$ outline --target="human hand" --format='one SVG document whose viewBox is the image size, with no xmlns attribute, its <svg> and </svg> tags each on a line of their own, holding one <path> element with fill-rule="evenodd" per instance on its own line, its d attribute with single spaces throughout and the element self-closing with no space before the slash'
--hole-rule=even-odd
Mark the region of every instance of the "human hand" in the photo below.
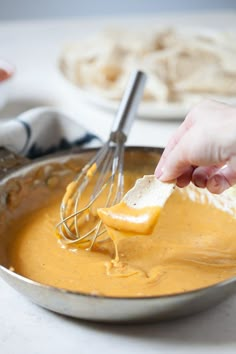
<svg viewBox="0 0 236 354">
<path fill-rule="evenodd" d="M 201 188 L 207 188 L 210 192 L 218 194 L 236 183 L 236 108 L 231 106 L 216 102 L 207 100 L 195 106 L 188 114 L 183 122 L 174 134 L 167 145 L 157 166 L 155 173 L 156 177 L 163 181 L 167 181 L 176 180 L 176 184 L 180 187 L 188 185 L 191 181 L 197 186 Z"/>
</svg>

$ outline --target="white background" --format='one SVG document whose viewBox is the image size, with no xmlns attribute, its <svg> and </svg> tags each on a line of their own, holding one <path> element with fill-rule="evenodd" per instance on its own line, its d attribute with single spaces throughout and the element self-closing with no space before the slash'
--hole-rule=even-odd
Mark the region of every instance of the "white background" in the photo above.
<svg viewBox="0 0 236 354">
<path fill-rule="evenodd" d="M 0 0 L 0 19 L 21 19 L 44 18 L 56 18 L 60 17 L 64 18 L 69 16 L 78 17 L 78 16 L 105 15 L 109 14 L 113 15 L 146 14 L 144 13 L 157 14 L 161 12 L 171 12 L 173 11 L 181 13 L 182 11 L 228 9 L 236 9 L 236 1 L 232 0 L 163 0 L 165 1 L 157 0 L 42 0 L 38 1 L 32 0 Z"/>
<path fill-rule="evenodd" d="M 177 353 L 184 354 L 197 353 L 232 354 L 236 352 L 236 296 L 232 297 L 222 304 L 204 313 L 185 319 L 150 325 L 128 326 L 107 325 L 95 324 L 71 319 L 51 313 L 36 306 L 12 289 L 0 279 L 0 354 L 85 354 L 89 353 L 130 354 L 159 354 Z M 93 128 L 96 133 L 103 137 L 107 136 L 112 119 L 112 115 L 81 104 L 75 96 L 71 95 L 63 85 L 56 66 L 58 55 L 64 41 L 82 36 L 91 31 L 99 29 L 108 23 L 113 23 L 117 20 L 113 18 L 105 18 L 97 19 L 92 18 L 64 21 L 8 22 L 0 24 L 0 52 L 16 65 L 17 72 L 10 94 L 9 103 L 4 110 L 0 112 L 0 118 L 13 117 L 25 109 L 43 104 L 56 105 L 72 111 L 76 119 L 89 128 Z M 178 127 L 179 122 L 166 122 L 147 120 L 136 121 L 129 139 L 130 144 L 155 145 L 165 145 L 170 135 Z M 226 28 L 236 26 L 236 16 L 234 12 L 216 14 L 208 13 L 204 15 L 192 16 L 190 14 L 166 17 L 160 15 L 152 19 L 159 23 L 178 23 Z M 136 22 L 128 18 L 122 20 L 129 23 Z"/>
</svg>

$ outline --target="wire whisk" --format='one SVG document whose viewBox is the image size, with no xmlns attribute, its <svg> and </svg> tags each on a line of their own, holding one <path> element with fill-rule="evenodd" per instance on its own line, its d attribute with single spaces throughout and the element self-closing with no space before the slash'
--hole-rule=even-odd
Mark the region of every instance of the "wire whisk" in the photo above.
<svg viewBox="0 0 236 354">
<path fill-rule="evenodd" d="M 146 75 L 140 71 L 136 71 L 131 76 L 121 102 L 111 130 L 109 138 L 96 154 L 83 168 L 75 180 L 68 185 L 60 207 L 60 221 L 56 226 L 57 232 L 62 240 L 68 244 L 78 244 L 84 246 L 90 251 L 97 238 L 105 233 L 105 229 L 101 221 L 98 217 L 96 211 L 98 207 L 109 207 L 119 202 L 123 196 L 124 180 L 123 169 L 124 171 L 124 154 L 125 144 L 141 98 L 146 80 Z"/>
</svg>

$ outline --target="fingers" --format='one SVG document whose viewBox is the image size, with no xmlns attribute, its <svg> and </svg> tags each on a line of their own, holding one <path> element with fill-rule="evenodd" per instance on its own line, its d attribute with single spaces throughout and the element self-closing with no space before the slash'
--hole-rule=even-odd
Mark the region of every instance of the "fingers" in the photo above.
<svg viewBox="0 0 236 354">
<path fill-rule="evenodd" d="M 195 168 L 191 177 L 192 182 L 198 187 L 201 188 L 205 188 L 207 184 L 207 182 L 210 176 L 214 174 L 215 172 L 219 170 L 219 166 L 210 166 L 208 167 L 199 167 Z"/>
<path fill-rule="evenodd" d="M 236 171 L 231 168 L 230 166 L 226 166 L 222 168 L 217 166 L 205 167 L 195 167 L 191 166 L 184 171 L 176 180 L 176 185 L 181 188 L 187 186 L 191 181 L 198 187 L 203 188 L 207 188 L 211 193 L 215 194 L 219 194 L 229 188 L 236 183 Z M 171 181 L 171 178 L 167 179 Z"/>
<path fill-rule="evenodd" d="M 217 194 L 222 192 L 236 182 L 236 151 L 235 130 L 233 126 L 236 128 L 236 109 L 231 107 L 214 102 L 206 102 L 200 104 L 193 108 L 170 140 L 160 160 L 155 172 L 156 177 L 165 182 L 176 180 L 176 184 L 180 187 L 184 187 L 191 181 L 197 186 L 201 188 L 208 188 L 209 191 Z M 224 163 L 227 163 L 227 167 L 221 168 Z"/>
<path fill-rule="evenodd" d="M 186 187 L 191 181 L 194 170 L 194 167 L 190 166 L 191 167 L 188 167 L 184 173 L 179 177 L 178 177 L 176 181 L 176 185 L 181 188 Z"/>
<path fill-rule="evenodd" d="M 171 138 L 166 147 L 162 155 L 156 168 L 155 173 L 156 177 L 159 178 L 163 172 L 163 167 L 170 153 L 175 147 L 179 142 L 181 139 L 185 134 L 191 127 L 193 123 L 193 122 L 190 117 L 189 119 L 185 118 L 187 119 L 182 123 L 174 134 Z"/>
<path fill-rule="evenodd" d="M 206 185 L 207 189 L 212 193 L 217 194 L 223 193 L 222 192 L 229 188 L 236 183 L 236 171 L 231 168 L 230 166 L 226 166 L 226 167 L 220 169 L 211 175 L 208 180 Z"/>
<path fill-rule="evenodd" d="M 230 187 L 236 183 L 236 172 L 229 167 L 228 166 L 223 168 L 219 166 L 197 167 L 190 166 L 192 167 L 187 168 L 183 174 L 176 179 L 176 185 L 181 188 L 185 187 L 192 181 L 193 184 L 200 188 L 207 188 L 210 192 L 215 194 L 219 194 Z"/>
<path fill-rule="evenodd" d="M 205 187 L 209 176 L 224 163 L 226 162 L 221 160 L 220 147 L 214 145 L 214 136 L 208 134 L 208 140 L 203 136 L 204 132 L 196 127 L 185 132 L 184 136 L 180 140 L 173 148 L 166 158 L 162 167 L 161 174 L 159 175 L 159 179 L 164 182 L 181 178 L 185 179 L 184 175 L 186 175 L 190 168 L 195 167 L 193 176 L 191 178 L 196 185 L 203 188 Z M 200 169 L 196 168 L 198 166 L 204 166 Z"/>
<path fill-rule="evenodd" d="M 191 143 L 191 137 L 189 138 L 189 133 L 185 133 L 184 135 L 179 142 L 175 146 L 165 159 L 159 179 L 163 182 L 166 182 L 177 179 L 183 175 L 187 176 L 191 167 L 192 167 L 192 164 L 189 159 L 189 149 L 186 149 L 186 146 L 189 146 L 189 139 L 190 141 Z M 182 178 L 185 179 L 185 177 Z"/>
<path fill-rule="evenodd" d="M 173 135 L 168 143 L 166 147 L 156 168 L 155 173 L 156 177 L 159 178 L 163 173 L 163 168 L 166 163 L 166 161 L 170 154 L 183 138 L 186 134 L 188 132 L 192 129 L 196 122 L 198 116 L 198 118 L 202 116 L 204 117 L 204 110 L 206 110 L 208 106 L 213 104 L 214 106 L 214 103 L 210 101 L 203 101 L 203 102 L 197 105 L 193 108 L 191 110 L 187 115 L 184 121 Z M 203 109 L 203 113 L 202 115 L 202 111 Z M 187 144 L 185 147 L 186 148 Z"/>
</svg>

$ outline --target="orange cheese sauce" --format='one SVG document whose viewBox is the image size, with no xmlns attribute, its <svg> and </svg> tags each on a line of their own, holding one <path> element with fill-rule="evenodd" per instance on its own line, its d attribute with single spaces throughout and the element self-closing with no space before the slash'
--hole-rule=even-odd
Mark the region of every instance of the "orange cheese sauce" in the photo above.
<svg viewBox="0 0 236 354">
<path fill-rule="evenodd" d="M 59 208 L 61 201 L 61 197 L 52 201 L 48 200 L 46 205 L 40 207 L 16 221 L 9 231 L 15 236 L 9 247 L 9 264 L 17 273 L 41 283 L 75 291 L 111 296 L 132 297 L 162 295 L 183 292 L 211 285 L 236 275 L 236 219 L 230 215 L 209 205 L 196 203 L 189 199 L 187 194 L 176 189 L 170 197 L 159 215 L 158 209 L 153 213 L 149 210 L 145 210 L 145 218 L 140 220 L 140 215 L 132 214 L 129 224 L 129 230 L 118 220 L 116 235 L 119 260 L 114 262 L 116 251 L 113 241 L 106 235 L 95 244 L 92 251 L 87 251 L 82 247 L 74 245 L 66 246 L 55 236 L 55 226 L 59 220 Z M 130 189 L 140 174 L 130 172 L 125 174 L 126 190 Z M 132 237 L 125 237 L 121 235 L 125 228 L 126 233 L 132 233 Z M 137 236 L 149 231 L 149 236 Z M 109 214 L 106 214 L 106 223 L 109 224 Z M 90 228 L 89 223 L 85 224 L 85 230 Z M 152 226 L 144 232 L 146 225 Z M 121 212 L 128 211 L 121 208 Z M 96 219 L 96 209 L 94 213 Z"/>
<path fill-rule="evenodd" d="M 133 236 L 137 237 L 143 235 L 150 235 L 152 232 L 155 225 L 157 224 L 161 209 L 159 206 L 146 207 L 142 208 L 135 208 L 128 206 L 123 200 L 121 202 L 111 207 L 107 208 L 99 208 L 97 211 L 98 215 L 104 224 L 106 228 L 108 234 L 114 243 L 115 251 L 115 258 L 113 263 L 118 267 L 119 257 L 118 247 L 118 243 L 123 239 L 127 237 Z"/>
<path fill-rule="evenodd" d="M 144 235 L 150 234 L 154 226 L 157 222 L 161 209 L 160 207 L 156 207 L 134 208 L 130 207 L 123 201 L 109 208 L 104 208 L 98 209 L 98 214 L 106 226 L 108 226 L 118 230 L 126 232 L 127 236 L 132 234 L 137 236 L 141 234 Z"/>
</svg>

